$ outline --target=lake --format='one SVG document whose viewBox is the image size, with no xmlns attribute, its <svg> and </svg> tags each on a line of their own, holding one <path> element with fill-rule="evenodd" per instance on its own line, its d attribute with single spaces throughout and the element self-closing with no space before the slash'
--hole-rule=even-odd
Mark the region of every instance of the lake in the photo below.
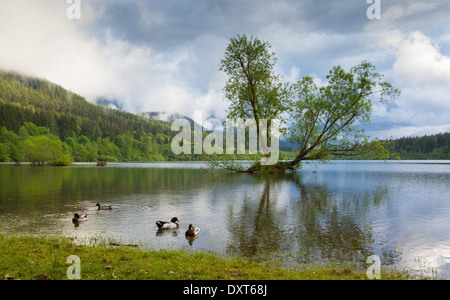
<svg viewBox="0 0 450 300">
<path fill-rule="evenodd" d="M 294 262 L 317 264 L 331 262 L 340 263 L 348 261 L 364 265 L 368 255 L 379 255 L 382 264 L 437 275 L 450 276 L 450 161 L 332 161 L 326 164 L 316 163 L 304 164 L 301 170 L 294 174 L 270 178 L 262 176 L 204 171 L 204 163 L 111 163 L 105 168 L 99 168 L 92 164 L 80 164 L 70 167 L 15 167 L 9 164 L 0 164 L 0 233 L 59 235 L 75 237 L 81 242 L 106 237 L 118 243 L 135 244 L 154 249 L 169 248 L 213 251 L 224 256 L 239 255 L 260 259 L 275 258 L 289 263 Z M 173 216 L 181 219 L 180 230 L 159 232 L 155 223 L 159 220 L 170 220 Z M 196 240 L 186 240 L 184 233 L 190 223 L 202 229 Z M 88 220 L 75 227 L 71 220 L 75 212 L 88 214 Z M 112 211 L 97 211 L 96 203 L 114 205 Z"/>
</svg>

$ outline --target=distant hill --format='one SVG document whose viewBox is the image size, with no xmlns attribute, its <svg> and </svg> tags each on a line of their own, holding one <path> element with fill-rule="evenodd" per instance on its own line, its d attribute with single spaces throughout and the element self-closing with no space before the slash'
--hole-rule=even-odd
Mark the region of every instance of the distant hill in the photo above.
<svg viewBox="0 0 450 300">
<path fill-rule="evenodd" d="M 73 161 L 94 161 L 98 160 L 117 161 L 187 160 L 201 160 L 206 158 L 201 155 L 174 155 L 171 150 L 171 138 L 177 133 L 171 131 L 171 121 L 182 118 L 187 119 L 193 128 L 194 120 L 180 114 L 171 114 L 163 112 L 145 112 L 137 115 L 123 111 L 118 101 L 101 98 L 97 100 L 97 104 L 89 103 L 85 98 L 46 80 L 13 73 L 0 72 L 0 161 L 20 160 L 20 142 L 39 134 L 56 136 L 62 143 L 61 148 L 68 153 Z M 388 141 L 390 152 L 402 159 L 450 159 L 450 132 L 435 135 L 419 137 L 406 137 Z M 280 150 L 293 151 L 299 146 L 284 140 L 280 140 Z"/>
<path fill-rule="evenodd" d="M 49 81 L 13 73 L 0 73 L 0 161 L 18 161 L 22 160 L 31 161 L 31 157 L 40 164 L 47 164 L 66 165 L 73 161 L 81 162 L 110 161 L 157 161 L 185 159 L 190 161 L 191 157 L 176 157 L 171 150 L 171 138 L 175 133 L 171 131 L 171 123 L 163 121 L 150 119 L 120 110 L 88 102 L 84 98 Z M 41 152 L 48 155 L 40 157 L 48 157 L 57 155 L 57 159 L 47 160 L 36 157 Z M 100 103 L 113 107 L 113 102 L 107 103 L 107 99 L 100 99 Z M 52 153 L 45 153 L 48 145 L 54 146 Z M 30 153 L 32 148 L 37 149 Z"/>
<path fill-rule="evenodd" d="M 433 135 L 427 135 L 420 137 L 405 137 L 387 140 L 381 140 L 381 141 L 389 151 L 391 159 L 412 160 L 450 160 L 450 133 L 441 133 Z M 370 154 L 347 157 L 337 156 L 332 159 L 367 160 L 373 159 L 373 153 Z"/>
<path fill-rule="evenodd" d="M 126 112 L 91 103 L 82 97 L 48 81 L 13 73 L 0 73 L 0 127 L 4 126 L 10 130 L 17 132 L 24 122 L 31 122 L 37 125 L 49 128 L 52 134 L 59 136 L 62 140 L 73 133 L 86 136 L 91 140 L 100 137 L 108 137 L 112 139 L 126 132 L 135 132 L 135 136 L 140 136 L 142 132 L 150 133 L 154 135 L 158 133 L 171 134 L 170 123 L 146 118 Z M 104 104 L 107 99 L 99 99 L 100 103 Z"/>
<path fill-rule="evenodd" d="M 121 110 L 124 110 L 124 105 L 117 100 L 112 100 L 104 98 L 98 98 L 96 101 L 97 104 L 108 107 L 109 108 Z"/>
<path fill-rule="evenodd" d="M 450 133 L 442 133 L 434 135 L 428 135 L 420 137 L 406 137 L 390 140 L 390 151 L 398 156 L 399 158 L 407 160 L 423 160 L 429 159 L 440 160 L 450 160 Z"/>
<path fill-rule="evenodd" d="M 39 165 L 49 163 L 66 165 L 73 161 L 77 162 L 114 161 L 155 161 L 174 160 L 183 161 L 204 160 L 208 158 L 202 154 L 189 154 L 175 155 L 171 150 L 171 139 L 177 132 L 171 132 L 171 121 L 182 118 L 189 120 L 192 129 L 194 125 L 194 120 L 180 114 L 169 114 L 161 112 L 149 112 L 138 115 L 123 111 L 119 101 L 99 97 L 96 104 L 88 102 L 85 98 L 49 81 L 19 74 L 0 72 L 0 162 L 17 161 L 25 160 L 30 161 L 32 156 Z M 51 161 L 39 158 L 35 154 L 46 151 L 46 145 L 50 143 L 54 144 L 52 155 L 56 153 L 59 157 Z M 208 133 L 205 127 L 203 137 Z M 27 149 L 37 149 L 31 153 Z"/>
<path fill-rule="evenodd" d="M 172 123 L 174 120 L 181 119 L 185 119 L 189 121 L 192 127 L 194 125 L 194 121 L 190 118 L 186 116 L 177 113 L 157 112 L 143 112 L 137 114 L 139 115 L 149 119 L 155 120 L 164 121 Z"/>
<path fill-rule="evenodd" d="M 192 129 L 194 129 L 195 124 L 202 128 L 204 132 L 209 132 L 212 130 L 208 127 L 204 127 L 199 124 L 198 124 L 192 119 L 184 115 L 178 113 L 156 112 L 144 112 L 142 113 L 138 113 L 138 115 L 142 116 L 149 119 L 163 121 L 169 122 L 171 123 L 176 120 L 180 119 L 184 119 L 188 120 Z"/>
</svg>

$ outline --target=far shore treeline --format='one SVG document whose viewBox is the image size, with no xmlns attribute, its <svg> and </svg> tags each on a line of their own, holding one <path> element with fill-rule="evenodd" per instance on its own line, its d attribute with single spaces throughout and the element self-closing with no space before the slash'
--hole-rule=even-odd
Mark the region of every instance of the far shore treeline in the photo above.
<svg viewBox="0 0 450 300">
<path fill-rule="evenodd" d="M 171 132 L 171 123 L 152 119 L 90 103 L 83 98 L 57 85 L 44 80 L 19 75 L 12 73 L 0 73 L 0 162 L 25 161 L 35 164 L 68 165 L 73 162 L 120 161 L 192 161 L 209 159 L 204 155 L 175 155 L 171 150 L 171 139 L 177 132 Z M 450 159 L 450 132 L 436 135 L 420 137 L 407 137 L 389 141 L 389 149 L 393 157 L 403 159 Z M 288 159 L 295 156 L 295 145 L 282 145 L 279 159 Z M 372 157 L 352 157 L 352 159 L 369 159 Z"/>
</svg>

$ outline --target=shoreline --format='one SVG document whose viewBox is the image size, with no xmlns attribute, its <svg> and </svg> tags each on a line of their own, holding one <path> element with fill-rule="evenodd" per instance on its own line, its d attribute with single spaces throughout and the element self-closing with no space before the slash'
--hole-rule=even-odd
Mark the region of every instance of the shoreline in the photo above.
<svg viewBox="0 0 450 300">
<path fill-rule="evenodd" d="M 66 280 L 71 279 L 69 273 L 74 270 L 74 266 L 79 268 L 79 279 L 84 280 L 368 280 L 367 273 L 358 271 L 349 266 L 304 267 L 300 265 L 290 269 L 284 269 L 276 262 L 259 262 L 243 257 L 225 258 L 209 252 L 193 252 L 186 250 L 156 250 L 144 251 L 137 247 L 113 246 L 103 243 L 94 246 L 76 245 L 71 238 L 63 237 L 39 237 L 10 235 L 0 234 L 0 279 L 40 280 Z M 431 277 L 415 276 L 406 271 L 388 270 L 382 270 L 381 280 L 436 279 Z M 78 259 L 78 266 L 76 260 L 68 260 L 74 258 Z"/>
</svg>

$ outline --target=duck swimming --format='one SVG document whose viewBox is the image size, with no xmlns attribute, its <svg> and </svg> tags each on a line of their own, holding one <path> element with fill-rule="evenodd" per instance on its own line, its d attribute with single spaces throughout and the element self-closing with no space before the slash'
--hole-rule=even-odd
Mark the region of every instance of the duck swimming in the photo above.
<svg viewBox="0 0 450 300">
<path fill-rule="evenodd" d="M 200 228 L 196 227 L 195 227 L 191 224 L 190 224 L 188 229 L 185 234 L 187 236 L 192 236 L 190 237 L 198 235 L 200 231 Z"/>
<path fill-rule="evenodd" d="M 157 225 L 159 229 L 172 229 L 179 228 L 179 226 L 178 222 L 182 222 L 176 217 L 173 217 L 170 222 L 164 221 L 157 221 L 156 224 Z"/>
<path fill-rule="evenodd" d="M 102 205 L 99 203 L 96 204 L 96 205 L 98 208 L 98 210 L 111 210 L 112 208 L 112 206 L 110 205 Z"/>
<path fill-rule="evenodd" d="M 88 216 L 85 214 L 80 215 L 77 213 L 75 213 L 73 218 L 72 221 L 72 222 L 76 223 L 82 221 L 86 221 Z"/>
</svg>

